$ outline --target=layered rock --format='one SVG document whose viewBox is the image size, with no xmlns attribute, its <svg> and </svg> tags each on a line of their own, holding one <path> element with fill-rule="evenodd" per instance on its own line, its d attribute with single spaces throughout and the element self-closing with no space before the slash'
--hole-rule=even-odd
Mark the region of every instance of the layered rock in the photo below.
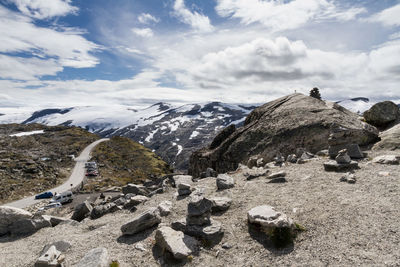
<svg viewBox="0 0 400 267">
<path fill-rule="evenodd" d="M 121 226 L 121 230 L 124 235 L 132 235 L 152 227 L 153 226 L 160 223 L 161 219 L 158 208 L 151 208 L 137 216 L 131 221 Z"/>
<path fill-rule="evenodd" d="M 346 142 L 362 145 L 369 144 L 377 139 L 378 133 L 376 128 L 359 120 L 358 115 L 353 113 L 334 103 L 326 102 L 300 94 L 293 94 L 268 103 L 254 110 L 247 118 L 243 127 L 238 128 L 223 140 L 218 146 L 210 148 L 204 148 L 192 154 L 190 161 L 189 173 L 196 177 L 210 167 L 220 173 L 235 170 L 239 163 L 247 163 L 250 157 L 259 155 L 267 162 L 272 160 L 278 155 L 286 156 L 296 152 L 296 148 L 301 147 L 310 152 L 315 153 L 328 147 L 328 137 L 332 130 L 336 128 L 344 129 Z"/>
<path fill-rule="evenodd" d="M 184 232 L 176 231 L 169 227 L 163 226 L 156 231 L 155 238 L 157 244 L 163 249 L 168 251 L 177 259 L 186 259 L 190 255 L 197 250 L 198 244 L 196 239 L 183 233 Z"/>
<path fill-rule="evenodd" d="M 374 145 L 372 149 L 375 150 L 396 150 L 400 149 L 400 124 L 398 124 L 393 127 L 380 133 L 379 137 L 381 138 L 381 141 L 380 141 Z"/>
</svg>

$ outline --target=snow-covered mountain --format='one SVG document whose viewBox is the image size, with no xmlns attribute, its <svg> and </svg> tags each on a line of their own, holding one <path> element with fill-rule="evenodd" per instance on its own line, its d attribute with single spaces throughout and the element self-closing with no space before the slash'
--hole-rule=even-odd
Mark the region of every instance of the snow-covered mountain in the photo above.
<svg viewBox="0 0 400 267">
<path fill-rule="evenodd" d="M 371 102 L 370 101 L 368 98 L 362 97 L 358 97 L 354 98 L 344 100 L 335 102 L 342 106 L 351 111 L 359 114 L 363 114 L 364 112 L 365 111 L 371 108 L 375 103 Z"/>
<path fill-rule="evenodd" d="M 24 117 L 22 112 L 0 116 L 0 123 L 39 123 L 51 126 L 58 125 L 70 125 L 81 127 L 105 137 L 116 136 L 125 136 L 141 143 L 155 152 L 177 169 L 183 170 L 187 168 L 190 154 L 211 142 L 218 131 L 231 124 L 241 125 L 254 106 L 248 106 L 227 104 L 216 102 L 203 104 L 172 105 L 165 103 L 158 103 L 144 109 L 133 109 L 126 106 L 90 106 L 59 109 L 46 109 L 34 112 L 27 112 Z"/>
</svg>

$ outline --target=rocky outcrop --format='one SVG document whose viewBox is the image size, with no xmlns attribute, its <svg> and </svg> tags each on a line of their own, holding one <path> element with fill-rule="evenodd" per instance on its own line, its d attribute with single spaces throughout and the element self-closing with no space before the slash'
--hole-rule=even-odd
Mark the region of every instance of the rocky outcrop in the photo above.
<svg viewBox="0 0 400 267">
<path fill-rule="evenodd" d="M 372 149 L 375 150 L 395 150 L 400 149 L 400 124 L 398 124 L 393 127 L 380 133 L 379 137 L 381 138 L 381 141 L 380 141 L 374 145 Z"/>
<path fill-rule="evenodd" d="M 32 215 L 31 213 L 21 209 L 12 207 L 4 206 L 0 206 L 0 236 L 8 233 L 9 231 L 9 227 L 13 224 L 21 220 L 29 219 L 33 216 Z"/>
<path fill-rule="evenodd" d="M 394 103 L 390 101 L 383 101 L 385 102 L 380 102 L 372 106 L 369 110 L 365 111 L 363 115 L 366 121 L 372 125 L 379 127 L 383 127 L 386 126 L 391 123 L 400 119 L 400 111 L 398 106 Z"/>
<path fill-rule="evenodd" d="M 326 102 L 300 94 L 293 94 L 268 103 L 254 110 L 247 118 L 243 127 L 238 128 L 232 133 L 218 146 L 214 148 L 207 147 L 193 153 L 190 159 L 189 173 L 196 177 L 210 167 L 220 173 L 235 170 L 240 162 L 246 164 L 251 156 L 259 155 L 267 162 L 272 160 L 278 155 L 286 156 L 295 153 L 297 148 L 301 147 L 312 153 L 328 148 L 328 137 L 333 130 L 339 128 L 344 130 L 346 134 L 343 135 L 347 143 L 363 145 L 368 144 L 376 140 L 378 136 L 378 132 L 376 128 L 359 120 L 358 115 L 349 111 L 338 105 L 330 102 Z"/>
</svg>

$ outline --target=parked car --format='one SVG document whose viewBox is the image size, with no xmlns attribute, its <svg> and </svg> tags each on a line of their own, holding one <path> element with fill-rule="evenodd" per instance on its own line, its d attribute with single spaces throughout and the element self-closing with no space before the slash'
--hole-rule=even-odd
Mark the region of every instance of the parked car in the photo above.
<svg viewBox="0 0 400 267">
<path fill-rule="evenodd" d="M 44 211 L 49 209 L 62 207 L 62 204 L 58 202 L 54 202 L 56 203 L 51 203 L 45 206 L 38 209 L 38 211 Z"/>
<path fill-rule="evenodd" d="M 89 169 L 86 173 L 86 176 L 98 176 L 98 174 L 99 174 L 97 170 L 90 170 L 89 172 Z"/>
<path fill-rule="evenodd" d="M 86 162 L 85 164 L 85 168 L 95 168 L 96 170 L 97 166 L 96 162 Z"/>
<path fill-rule="evenodd" d="M 49 191 L 47 192 L 41 193 L 35 196 L 35 199 L 42 199 L 51 198 L 53 197 L 53 193 Z"/>
<path fill-rule="evenodd" d="M 60 194 L 56 194 L 52 199 L 50 202 L 50 203 L 54 203 L 58 202 L 62 204 L 67 203 L 69 203 L 73 201 L 73 193 L 71 191 L 67 191 Z"/>
</svg>

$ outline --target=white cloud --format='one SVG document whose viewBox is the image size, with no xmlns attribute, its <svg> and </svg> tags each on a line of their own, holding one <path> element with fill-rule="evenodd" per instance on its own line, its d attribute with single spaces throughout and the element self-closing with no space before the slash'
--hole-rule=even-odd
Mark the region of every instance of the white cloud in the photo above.
<svg viewBox="0 0 400 267">
<path fill-rule="evenodd" d="M 173 7 L 174 11 L 174 15 L 179 18 L 182 22 L 189 25 L 194 29 L 203 32 L 209 32 L 213 30 L 214 28 L 211 24 L 209 18 L 206 16 L 197 12 L 196 11 L 192 12 L 185 6 L 184 0 L 175 0 L 174 6 Z"/>
<path fill-rule="evenodd" d="M 141 37 L 145 37 L 148 38 L 153 36 L 154 34 L 152 30 L 153 29 L 147 28 L 132 28 L 132 32 L 137 35 Z"/>
<path fill-rule="evenodd" d="M 157 18 L 150 14 L 146 13 L 143 13 L 138 16 L 138 21 L 143 24 L 148 24 L 153 23 L 151 22 L 157 23 L 161 20 Z"/>
<path fill-rule="evenodd" d="M 42 58 L 46 58 L 50 57 L 55 59 L 61 66 L 77 68 L 92 67 L 98 64 L 99 60 L 90 53 L 99 49 L 101 47 L 89 41 L 82 36 L 84 33 L 76 29 L 71 29 L 65 28 L 61 30 L 56 30 L 49 28 L 44 28 L 36 26 L 30 18 L 18 14 L 0 6 L 0 34 L 1 38 L 0 47 L 0 52 L 6 53 L 25 52 Z"/>
<path fill-rule="evenodd" d="M 390 35 L 389 38 L 389 39 L 393 40 L 398 39 L 400 39 L 400 31 L 398 32 L 396 32 Z"/>
<path fill-rule="evenodd" d="M 30 80 L 45 75 L 54 75 L 63 69 L 56 61 L 52 59 L 46 60 L 35 58 L 31 58 L 13 57 L 4 55 L 0 55 L 0 78 L 5 79 L 9 79 Z"/>
<path fill-rule="evenodd" d="M 352 8 L 340 9 L 331 2 L 324 0 L 298 0 L 286 1 L 264 0 L 217 0 L 216 12 L 223 17 L 230 17 L 239 19 L 243 24 L 260 23 L 274 31 L 277 31 L 297 28 L 312 20 L 319 19 L 335 19 L 344 21 L 353 19 L 358 15 L 367 11 L 363 8 Z"/>
<path fill-rule="evenodd" d="M 10 2 L 14 3 L 21 12 L 26 15 L 38 19 L 46 19 L 58 16 L 64 16 L 70 14 L 74 14 L 78 11 L 77 7 L 71 5 L 71 0 L 7 0 Z"/>
<path fill-rule="evenodd" d="M 379 22 L 386 26 L 400 26 L 400 4 L 399 4 L 392 7 L 385 9 L 369 18 L 369 21 L 375 22 Z"/>
</svg>

